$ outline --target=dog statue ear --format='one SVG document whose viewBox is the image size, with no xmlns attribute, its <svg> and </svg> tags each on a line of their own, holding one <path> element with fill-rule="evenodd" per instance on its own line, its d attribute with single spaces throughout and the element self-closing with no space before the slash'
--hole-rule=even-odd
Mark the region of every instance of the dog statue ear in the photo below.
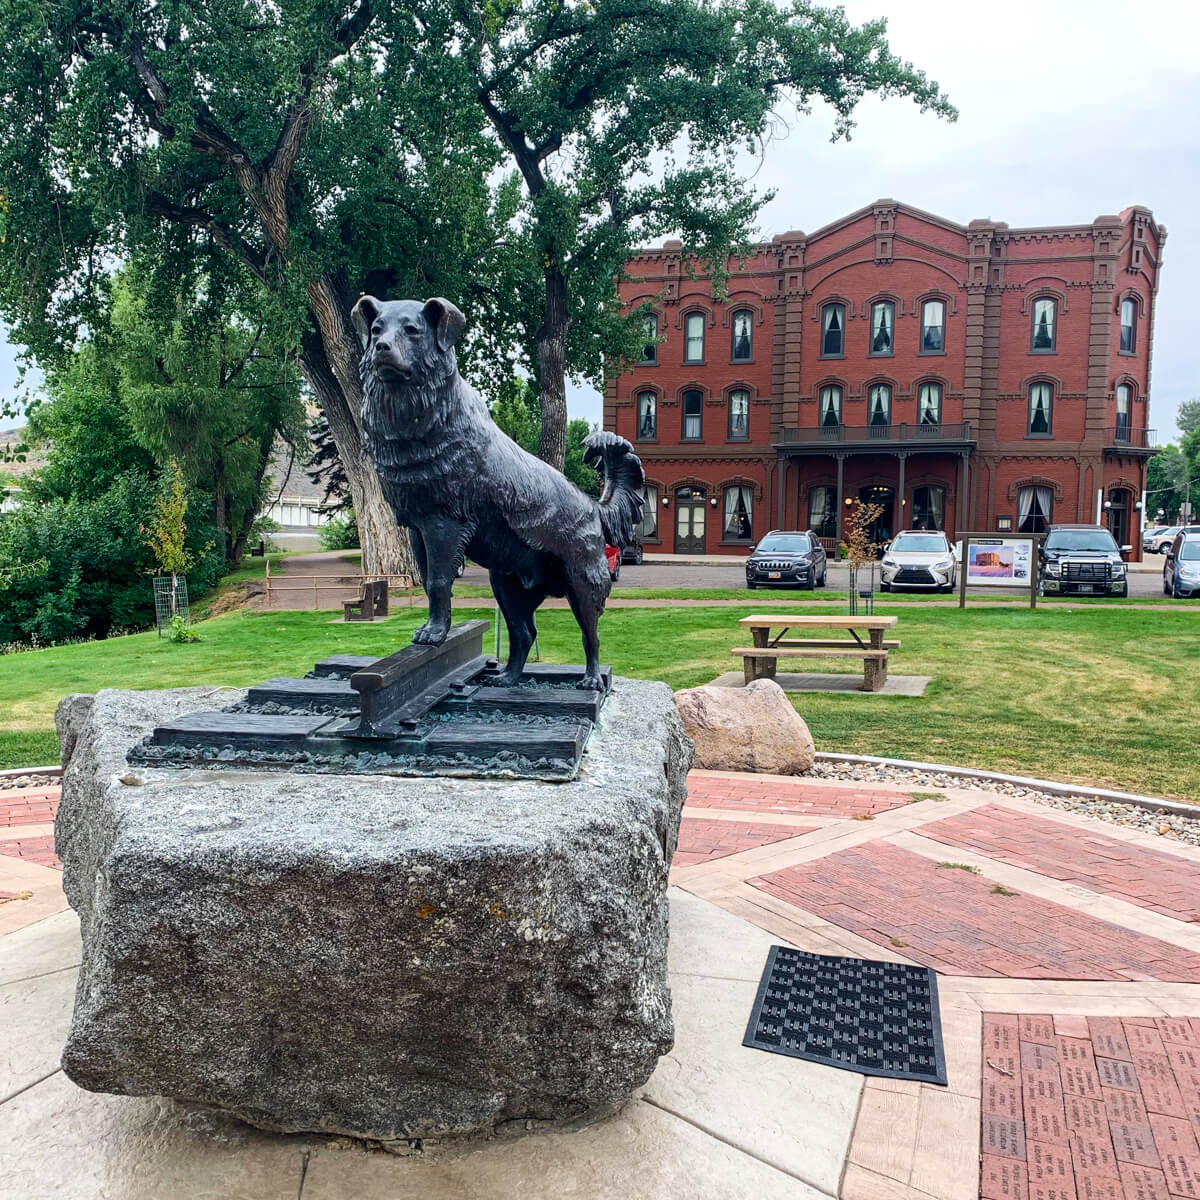
<svg viewBox="0 0 1200 1200">
<path fill-rule="evenodd" d="M 426 320 L 435 330 L 439 348 L 444 351 L 453 346 L 458 340 L 466 326 L 466 319 L 460 310 L 451 302 L 443 298 L 433 298 L 426 301 L 423 311 Z"/>
<path fill-rule="evenodd" d="M 381 306 L 380 302 L 375 297 L 368 295 L 362 295 L 351 312 L 352 323 L 365 349 L 370 339 L 370 329 L 379 313 Z"/>
</svg>

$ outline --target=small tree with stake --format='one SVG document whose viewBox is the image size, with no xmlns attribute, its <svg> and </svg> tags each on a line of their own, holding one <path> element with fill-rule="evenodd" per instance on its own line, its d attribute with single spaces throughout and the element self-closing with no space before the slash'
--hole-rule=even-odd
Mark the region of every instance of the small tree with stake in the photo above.
<svg viewBox="0 0 1200 1200">
<path fill-rule="evenodd" d="M 869 572 L 866 581 L 869 585 L 865 590 L 874 593 L 874 575 L 875 563 L 882 544 L 875 539 L 875 524 L 885 511 L 883 506 L 877 503 L 860 501 L 856 503 L 851 514 L 845 540 L 850 571 L 849 596 L 850 614 L 854 616 L 858 612 L 859 570 L 866 566 Z"/>
<path fill-rule="evenodd" d="M 184 579 L 182 598 L 180 594 L 180 577 L 195 565 L 195 557 L 186 546 L 186 515 L 188 500 L 183 475 L 177 463 L 173 461 L 163 477 L 163 486 L 157 498 L 150 524 L 141 528 L 147 545 L 153 553 L 162 575 L 170 577 L 169 599 L 165 610 L 159 603 L 160 588 L 156 585 L 156 614 L 158 630 L 161 637 L 165 623 L 179 631 L 175 640 L 194 640 L 183 635 L 188 623 L 186 584 Z"/>
</svg>

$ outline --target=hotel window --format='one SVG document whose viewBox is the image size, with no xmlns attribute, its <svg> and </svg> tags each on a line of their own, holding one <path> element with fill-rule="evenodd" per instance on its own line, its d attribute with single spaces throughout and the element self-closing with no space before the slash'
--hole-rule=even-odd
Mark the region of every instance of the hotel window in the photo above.
<svg viewBox="0 0 1200 1200">
<path fill-rule="evenodd" d="M 655 392 L 647 390 L 639 393 L 637 399 L 637 430 L 636 441 L 652 441 L 657 439 L 657 396 Z"/>
<path fill-rule="evenodd" d="M 705 314 L 698 312 L 687 314 L 685 321 L 685 348 L 684 361 L 688 363 L 700 363 L 704 361 L 705 344 Z"/>
<path fill-rule="evenodd" d="M 657 365 L 657 355 L 658 319 L 655 314 L 647 314 L 643 320 L 643 330 L 645 341 L 641 363 L 645 365 Z"/>
<path fill-rule="evenodd" d="M 1056 326 L 1057 304 L 1055 300 L 1048 298 L 1039 298 L 1032 302 L 1031 352 L 1054 353 L 1056 344 Z"/>
<path fill-rule="evenodd" d="M 891 392 L 891 386 L 884 384 L 877 384 L 870 387 L 868 391 L 868 425 L 874 427 L 890 426 Z"/>
<path fill-rule="evenodd" d="M 918 390 L 918 426 L 939 426 L 941 421 L 942 399 L 942 385 L 930 382 L 921 384 Z"/>
<path fill-rule="evenodd" d="M 1028 436 L 1050 436 L 1052 428 L 1052 389 L 1049 383 L 1035 383 L 1030 386 Z"/>
<path fill-rule="evenodd" d="M 748 542 L 752 540 L 752 497 L 751 488 L 746 485 L 732 485 L 724 489 L 724 518 L 722 530 L 722 540 L 728 542 Z"/>
<path fill-rule="evenodd" d="M 945 322 L 946 306 L 943 300 L 926 300 L 921 307 L 921 330 L 920 353 L 927 354 L 933 353 L 940 354 L 945 352 Z"/>
<path fill-rule="evenodd" d="M 1120 305 L 1120 352 L 1124 354 L 1133 354 L 1135 350 L 1135 337 L 1137 306 L 1133 299 L 1125 299 Z"/>
<path fill-rule="evenodd" d="M 749 411 L 750 401 L 749 392 L 744 389 L 735 389 L 729 393 L 729 424 L 728 436 L 730 441 L 749 440 Z"/>
<path fill-rule="evenodd" d="M 894 352 L 894 305 L 890 302 L 876 302 L 871 306 L 870 341 L 869 355 L 874 356 L 891 356 Z"/>
<path fill-rule="evenodd" d="M 837 534 L 836 516 L 837 512 L 835 487 L 829 486 L 816 486 L 809 490 L 809 529 L 821 538 L 835 538 Z"/>
<path fill-rule="evenodd" d="M 1116 397 L 1117 405 L 1115 439 L 1118 442 L 1129 442 L 1131 432 L 1132 396 L 1132 387 L 1127 384 L 1122 384 L 1117 387 Z"/>
<path fill-rule="evenodd" d="M 643 514 L 641 523 L 638 529 L 639 536 L 644 540 L 649 539 L 658 539 L 658 529 L 657 525 L 659 496 L 657 488 L 647 485 L 642 489 L 643 503 Z"/>
<path fill-rule="evenodd" d="M 737 310 L 732 317 L 732 347 L 731 356 L 733 362 L 748 362 L 752 360 L 753 338 L 753 313 L 749 310 Z"/>
<path fill-rule="evenodd" d="M 1053 495 L 1052 488 L 1048 486 L 1028 486 L 1018 489 L 1018 533 L 1045 533 L 1051 521 Z"/>
<path fill-rule="evenodd" d="M 945 511 L 946 489 L 940 485 L 916 486 L 913 490 L 913 508 L 912 517 L 914 529 L 925 530 L 945 530 Z"/>
<path fill-rule="evenodd" d="M 835 385 L 821 387 L 819 422 L 821 428 L 836 428 L 841 426 L 842 389 Z"/>
<path fill-rule="evenodd" d="M 845 306 L 838 303 L 824 305 L 822 312 L 822 330 L 821 357 L 841 357 L 844 353 Z"/>
<path fill-rule="evenodd" d="M 682 441 L 700 441 L 702 436 L 702 421 L 703 395 L 699 389 L 689 389 L 684 392 L 682 397 L 683 411 L 683 422 Z"/>
</svg>

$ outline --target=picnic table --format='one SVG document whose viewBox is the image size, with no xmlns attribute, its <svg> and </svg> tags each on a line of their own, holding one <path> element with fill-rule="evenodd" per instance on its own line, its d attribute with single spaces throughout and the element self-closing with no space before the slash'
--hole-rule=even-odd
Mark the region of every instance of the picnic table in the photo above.
<svg viewBox="0 0 1200 1200">
<path fill-rule="evenodd" d="M 745 681 L 749 683 L 758 678 L 774 678 L 779 658 L 825 658 L 848 657 L 861 659 L 864 664 L 864 681 L 859 690 L 879 691 L 887 680 L 888 652 L 901 646 L 899 640 L 885 640 L 884 633 L 898 624 L 897 616 L 841 616 L 772 614 L 744 617 L 738 623 L 752 630 L 753 648 L 736 648 L 730 653 L 743 658 Z M 848 631 L 850 638 L 788 637 L 792 630 L 831 629 Z"/>
</svg>

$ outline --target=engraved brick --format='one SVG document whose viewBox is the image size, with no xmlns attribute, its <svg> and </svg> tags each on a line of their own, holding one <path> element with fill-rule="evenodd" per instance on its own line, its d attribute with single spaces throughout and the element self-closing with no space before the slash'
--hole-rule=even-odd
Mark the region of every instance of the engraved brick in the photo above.
<svg viewBox="0 0 1200 1200">
<path fill-rule="evenodd" d="M 1066 1146 L 1068 1143 L 1068 1128 L 1062 1100 L 1058 1098 L 1034 1098 L 1026 1095 L 1024 1101 L 1024 1112 L 1027 1139 Z"/>
<path fill-rule="evenodd" d="M 1136 1071 L 1131 1063 L 1116 1060 L 1112 1060 L 1097 1056 L 1095 1061 L 1100 1080 L 1104 1087 L 1119 1090 L 1135 1092 L 1140 1090 Z"/>
<path fill-rule="evenodd" d="M 1105 1105 L 1110 1121 L 1139 1126 L 1149 1126 L 1148 1114 L 1140 1093 L 1120 1091 L 1104 1088 L 1103 1092 Z"/>
<path fill-rule="evenodd" d="M 1150 1125 L 1130 1125 L 1114 1121 L 1110 1123 L 1110 1131 L 1116 1158 L 1120 1161 L 1153 1167 L 1160 1166 L 1160 1161 Z"/>
<path fill-rule="evenodd" d="M 1067 1147 L 1035 1142 L 1028 1142 L 1026 1159 L 1031 1192 L 1038 1184 L 1048 1184 L 1054 1186 L 1063 1186 L 1073 1180 L 1073 1171 Z"/>
<path fill-rule="evenodd" d="M 1096 1175 L 1076 1172 L 1075 1183 L 1078 1200 L 1124 1200 L 1121 1182 L 1118 1176 Z"/>
<path fill-rule="evenodd" d="M 1044 1071 L 1036 1073 L 1022 1072 L 1022 1094 L 1026 1104 L 1030 1099 L 1062 1102 L 1063 1096 L 1060 1077 L 1057 1072 Z"/>
<path fill-rule="evenodd" d="M 1022 1100 L 1020 1090 L 1015 1080 L 998 1076 L 986 1077 L 983 1082 L 981 1107 L 984 1114 L 1018 1120 L 1022 1119 Z"/>
<path fill-rule="evenodd" d="M 1134 1050 L 1134 1064 L 1145 1104 L 1152 1115 L 1156 1113 L 1184 1119 L 1187 1113 L 1167 1055 L 1154 1055 Z"/>
<path fill-rule="evenodd" d="M 1018 1018 L 1019 1037 L 1022 1042 L 1041 1043 L 1048 1046 L 1054 1046 L 1055 1038 L 1052 1016 L 1046 1015 L 1023 1015 Z"/>
<path fill-rule="evenodd" d="M 1097 1134 L 1072 1130 L 1070 1136 L 1070 1147 L 1077 1178 L 1082 1174 L 1117 1176 L 1117 1162 L 1107 1127 Z"/>
<path fill-rule="evenodd" d="M 982 1118 L 982 1153 L 1023 1160 L 1026 1156 L 1026 1147 L 1024 1123 L 1018 1120 L 1012 1120 L 985 1114 Z"/>
<path fill-rule="evenodd" d="M 1200 1162 L 1195 1158 L 1172 1151 L 1161 1155 L 1162 1169 L 1165 1176 L 1168 1190 L 1173 1196 L 1200 1197 Z"/>
<path fill-rule="evenodd" d="M 1099 1100 L 1102 1094 L 1099 1077 L 1094 1066 L 1090 1062 L 1086 1064 L 1077 1063 L 1065 1064 L 1061 1067 L 1062 1086 L 1065 1093 Z"/>
<path fill-rule="evenodd" d="M 1028 1200 L 1028 1183 L 1025 1162 L 1002 1157 L 985 1154 L 982 1157 L 980 1194 L 986 1200 Z"/>
<path fill-rule="evenodd" d="M 1163 1171 L 1147 1167 L 1124 1163 L 1119 1163 L 1120 1174 L 1126 1200 L 1170 1200 Z"/>
<path fill-rule="evenodd" d="M 1163 1041 L 1166 1055 L 1177 1074 L 1181 1071 L 1200 1073 L 1200 1047 L 1188 1044 L 1183 1044 L 1167 1041 Z"/>
<path fill-rule="evenodd" d="M 1108 1136 L 1108 1115 L 1106 1107 L 1102 1101 L 1071 1094 L 1067 1094 L 1063 1097 L 1068 1128 L 1098 1136 Z"/>
<path fill-rule="evenodd" d="M 1200 1151 L 1189 1121 L 1157 1114 L 1151 1111 L 1150 1121 L 1157 1147 L 1161 1156 L 1172 1150 L 1191 1157 L 1200 1157 Z"/>
<path fill-rule="evenodd" d="M 1049 1072 L 1058 1073 L 1058 1055 L 1055 1047 L 1022 1039 L 1020 1043 L 1020 1058 L 1022 1073 L 1029 1071 L 1042 1073 Z"/>
<path fill-rule="evenodd" d="M 985 1014 L 983 1020 L 983 1046 L 985 1055 L 997 1060 L 997 1056 L 1006 1055 L 1015 1058 L 1018 1052 L 1018 1017 L 1014 1015 L 1003 1015 Z"/>
<path fill-rule="evenodd" d="M 1130 1052 L 1138 1050 L 1161 1054 L 1165 1052 L 1162 1039 L 1152 1022 L 1145 1024 L 1132 1021 L 1127 1019 L 1123 1023 Z"/>
<path fill-rule="evenodd" d="M 1112 1059 L 1130 1061 L 1130 1052 L 1122 1023 L 1118 1018 L 1088 1017 L 1087 1024 L 1094 1049 L 1094 1053 Z"/>
<path fill-rule="evenodd" d="M 1188 1019 L 1184 1018 L 1156 1018 L 1156 1024 L 1159 1032 L 1165 1042 L 1171 1042 L 1194 1045 L 1200 1047 L 1200 1040 Z"/>
</svg>

